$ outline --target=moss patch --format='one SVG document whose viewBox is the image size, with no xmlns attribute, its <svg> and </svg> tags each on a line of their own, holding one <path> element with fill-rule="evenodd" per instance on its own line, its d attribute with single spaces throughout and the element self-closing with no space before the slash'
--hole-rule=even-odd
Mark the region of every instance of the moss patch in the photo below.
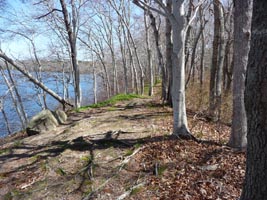
<svg viewBox="0 0 267 200">
<path fill-rule="evenodd" d="M 120 101 L 128 101 L 135 98 L 143 98 L 142 96 L 134 94 L 120 94 L 116 95 L 105 101 L 100 102 L 96 104 L 93 104 L 88 106 L 84 106 L 80 108 L 77 110 L 78 112 L 89 109 L 90 108 L 98 108 L 107 106 L 111 106 Z"/>
</svg>

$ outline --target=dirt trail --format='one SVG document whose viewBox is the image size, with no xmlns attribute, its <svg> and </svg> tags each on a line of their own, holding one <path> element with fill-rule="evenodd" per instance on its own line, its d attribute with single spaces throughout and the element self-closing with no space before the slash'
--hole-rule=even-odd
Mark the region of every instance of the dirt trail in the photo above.
<svg viewBox="0 0 267 200">
<path fill-rule="evenodd" d="M 25 199 L 38 200 L 42 199 L 53 200 L 104 199 L 102 200 L 143 199 L 235 199 L 239 196 L 244 172 L 244 154 L 236 152 L 222 145 L 227 140 L 229 132 L 229 127 L 219 124 L 211 124 L 198 115 L 188 110 L 190 129 L 196 137 L 204 139 L 212 139 L 210 143 L 198 143 L 191 141 L 183 141 L 170 137 L 172 126 L 172 108 L 162 106 L 159 99 L 154 98 L 137 98 L 130 101 L 120 102 L 111 106 L 83 111 L 70 113 L 68 121 L 54 131 L 30 137 L 14 136 L 0 141 L 0 199 L 8 199 L 21 200 Z"/>
<path fill-rule="evenodd" d="M 9 199 L 83 199 L 81 198 L 92 196 L 109 185 L 111 191 L 106 191 L 96 198 L 101 199 L 113 199 L 123 194 L 126 190 L 142 181 L 142 179 L 124 169 L 132 154 L 139 150 L 144 142 L 151 138 L 158 136 L 157 125 L 161 123 L 161 118 L 166 117 L 171 119 L 171 113 L 169 108 L 165 108 L 157 104 L 151 99 L 135 99 L 131 101 L 120 102 L 113 106 L 96 109 L 91 109 L 77 113 L 71 113 L 66 124 L 59 127 L 54 131 L 13 141 L 7 142 L 1 146 L 0 165 L 0 197 Z M 158 109 L 155 113 L 153 109 Z"/>
</svg>

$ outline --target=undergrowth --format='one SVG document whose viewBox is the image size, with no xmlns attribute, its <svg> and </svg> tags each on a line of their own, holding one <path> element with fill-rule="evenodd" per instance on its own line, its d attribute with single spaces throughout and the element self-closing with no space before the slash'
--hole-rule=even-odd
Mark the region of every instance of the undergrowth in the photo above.
<svg viewBox="0 0 267 200">
<path fill-rule="evenodd" d="M 78 113 L 80 111 L 86 110 L 90 108 L 99 108 L 107 106 L 111 106 L 115 104 L 120 101 L 128 101 L 135 98 L 144 98 L 143 96 L 135 94 L 119 94 L 117 95 L 116 95 L 107 100 L 94 104 L 81 107 L 78 110 L 77 108 Z"/>
</svg>

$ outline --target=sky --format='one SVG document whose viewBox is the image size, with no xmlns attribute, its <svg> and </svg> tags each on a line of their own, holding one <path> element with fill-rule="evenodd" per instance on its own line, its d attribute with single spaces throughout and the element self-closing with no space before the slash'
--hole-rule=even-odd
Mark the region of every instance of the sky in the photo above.
<svg viewBox="0 0 267 200">
<path fill-rule="evenodd" d="M 0 29 L 16 31 L 21 31 L 20 27 L 19 22 L 30 29 L 35 24 L 31 24 L 27 18 L 21 18 L 21 16 L 25 15 L 22 13 L 30 14 L 34 10 L 26 4 L 23 4 L 21 0 L 7 0 L 7 5 L 4 10 L 0 15 Z M 10 56 L 18 59 L 22 59 L 29 56 L 30 43 L 21 36 L 16 36 L 15 38 L 13 33 L 13 37 L 8 36 L 0 34 L 0 42 L 1 48 L 6 54 Z M 41 51 L 46 48 L 46 42 L 49 42 L 48 41 L 45 37 L 40 34 L 36 34 L 35 39 L 34 39 L 39 51 Z M 24 34 L 28 36 L 27 32 L 21 32 Z"/>
<path fill-rule="evenodd" d="M 15 30 L 19 27 L 17 23 L 20 21 L 30 28 L 34 26 L 34 22 L 29 22 L 29 20 L 21 18 L 21 13 L 27 14 L 29 15 L 35 11 L 31 5 L 22 3 L 23 0 L 6 0 L 8 4 L 4 11 L 0 11 L 0 30 L 2 29 L 6 30 L 7 29 Z M 12 38 L 4 36 L 0 33 L 0 47 L 7 55 L 17 59 L 29 58 L 29 52 L 30 46 L 29 42 L 26 42 L 24 38 L 20 36 L 12 37 Z M 49 36 L 38 29 L 42 33 L 36 34 L 34 40 L 40 56 L 47 56 L 48 53 L 47 48 L 49 41 L 50 43 Z M 222 0 L 224 3 L 229 0 Z M 79 59 L 82 59 L 82 52 Z M 136 11 L 142 12 L 138 8 Z M 25 31 L 24 34 L 29 35 Z"/>
<path fill-rule="evenodd" d="M 8 5 L 4 12 L 0 12 L 0 29 L 18 29 L 17 23 L 22 20 L 25 25 L 30 27 L 34 25 L 34 22 L 30 22 L 21 18 L 21 13 L 27 14 L 35 11 L 26 4 L 22 4 L 22 0 L 7 0 Z M 24 38 L 20 36 L 18 36 L 11 38 L 7 38 L 0 34 L 0 47 L 7 55 L 17 59 L 29 58 L 29 52 L 30 46 L 29 42 L 26 42 Z M 34 39 L 40 57 L 45 57 L 50 53 L 47 51 L 48 45 L 51 41 L 51 34 L 42 33 L 37 35 Z M 78 55 L 79 59 L 88 59 L 84 51 L 80 51 Z M 13 22 L 6 22 L 7 20 L 2 18 L 8 18 L 8 20 L 13 20 Z M 139 14 L 140 12 L 139 8 L 138 10 Z M 36 19 L 35 22 L 39 22 Z M 25 31 L 24 34 L 28 34 Z"/>
</svg>

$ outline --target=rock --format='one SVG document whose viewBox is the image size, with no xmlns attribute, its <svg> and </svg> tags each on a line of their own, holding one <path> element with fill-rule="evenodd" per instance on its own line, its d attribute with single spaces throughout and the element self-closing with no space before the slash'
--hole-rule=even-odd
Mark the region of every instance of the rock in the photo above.
<svg viewBox="0 0 267 200">
<path fill-rule="evenodd" d="M 138 103 L 131 101 L 133 102 L 128 103 L 125 108 L 128 109 L 133 109 L 137 104 Z"/>
<path fill-rule="evenodd" d="M 57 120 L 59 124 L 62 124 L 66 122 L 67 118 L 67 116 L 65 112 L 61 110 L 57 110 L 53 112 L 53 114 Z"/>
<path fill-rule="evenodd" d="M 32 118 L 28 124 L 26 131 L 28 136 L 35 135 L 44 132 L 54 130 L 58 125 L 63 123 L 66 121 L 67 117 L 67 115 L 62 111 L 58 110 L 54 112 L 52 112 L 49 110 L 43 110 Z"/>
</svg>

